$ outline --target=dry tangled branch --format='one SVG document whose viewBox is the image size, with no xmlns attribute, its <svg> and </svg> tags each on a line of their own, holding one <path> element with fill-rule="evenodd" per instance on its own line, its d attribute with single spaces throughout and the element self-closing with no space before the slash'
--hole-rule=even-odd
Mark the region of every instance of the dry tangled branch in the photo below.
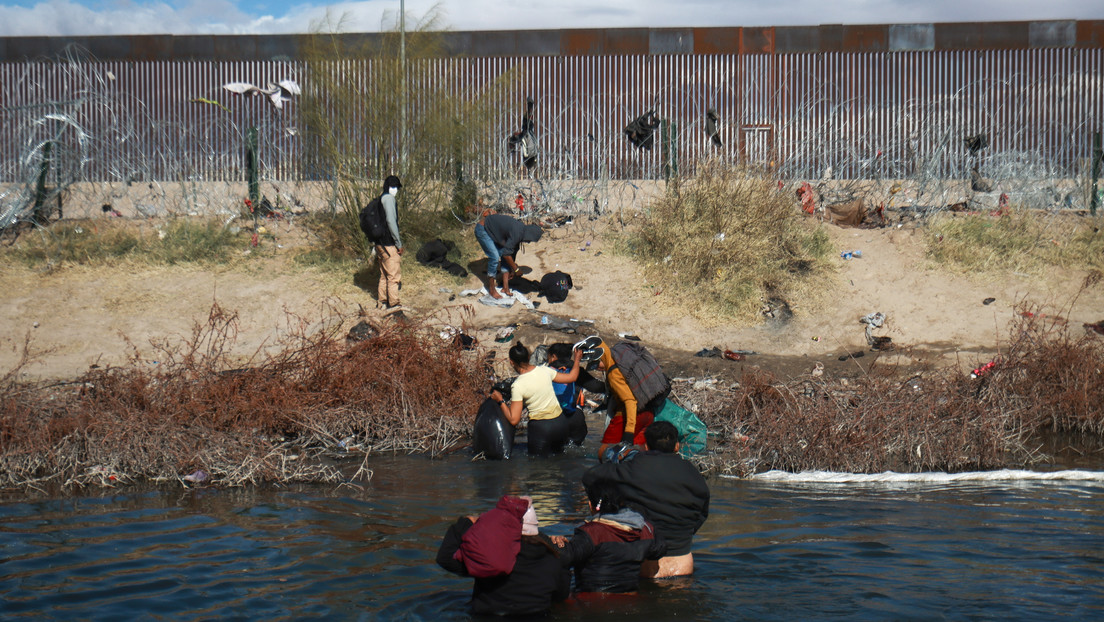
<svg viewBox="0 0 1104 622">
<path fill-rule="evenodd" d="M 784 382 L 763 371 L 747 372 L 738 384 L 723 390 L 701 382 L 679 387 L 680 397 L 697 411 L 709 428 L 715 451 L 701 460 L 705 468 L 741 475 L 773 469 L 792 471 L 821 470 L 868 473 L 887 471 L 967 471 L 1036 465 L 1050 458 L 1040 449 L 1056 438 L 1097 451 L 1104 449 L 1104 338 L 1069 326 L 1060 318 L 1022 307 L 1006 352 L 970 375 L 950 368 L 903 380 L 889 370 L 877 370 L 856 379 L 807 378 Z"/>
<path fill-rule="evenodd" d="M 76 382 L 60 387 L 28 387 L 5 391 L 0 406 L 0 487 L 29 489 L 55 485 L 107 485 L 141 479 L 174 480 L 199 470 L 221 485 L 270 482 L 349 480 L 336 457 L 384 449 L 437 453 L 469 433 L 480 398 L 476 388 L 487 384 L 486 370 L 476 363 L 480 353 L 463 351 L 415 322 L 384 326 L 368 340 L 349 344 L 337 331 L 342 322 L 328 322 L 334 329 L 312 331 L 300 320 L 269 356 L 256 355 L 247 367 L 234 367 L 228 352 L 236 334 L 236 315 L 214 306 L 207 321 L 181 344 L 156 343 L 160 363 L 154 366 L 135 353 L 126 366 L 91 370 Z M 355 476 L 367 471 L 362 464 Z"/>
</svg>

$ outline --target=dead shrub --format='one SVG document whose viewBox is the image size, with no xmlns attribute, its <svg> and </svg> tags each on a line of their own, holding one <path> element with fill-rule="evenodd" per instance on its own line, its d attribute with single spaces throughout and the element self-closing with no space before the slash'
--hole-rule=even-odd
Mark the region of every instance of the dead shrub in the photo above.
<svg viewBox="0 0 1104 622">
<path fill-rule="evenodd" d="M 293 319 L 292 329 L 271 354 L 235 366 L 228 352 L 236 333 L 236 315 L 214 306 L 207 321 L 181 344 L 156 343 L 158 365 L 134 353 L 126 366 L 91 370 L 73 384 L 49 387 L 17 386 L 0 401 L 0 486 L 21 489 L 151 480 L 173 480 L 200 468 L 222 485 L 267 482 L 314 481 L 349 482 L 339 463 L 321 458 L 384 450 L 439 453 L 468 435 L 488 379 L 486 370 L 476 363 L 480 353 L 463 351 L 414 322 L 383 327 L 375 337 L 351 346 L 334 330 L 318 330 L 303 319 Z"/>
<path fill-rule="evenodd" d="M 672 191 L 645 207 L 643 225 L 630 243 L 633 250 L 649 264 L 657 279 L 674 287 L 695 315 L 734 318 L 749 322 L 757 320 L 764 300 L 773 299 L 803 306 L 814 304 L 817 293 L 830 289 L 829 281 L 834 269 L 828 259 L 835 254 L 825 230 L 804 222 L 790 195 L 779 190 L 775 181 L 743 169 L 716 164 L 699 167 L 694 177 L 679 184 L 677 192 Z"/>
<path fill-rule="evenodd" d="M 949 368 L 902 380 L 893 373 L 877 371 L 852 379 L 807 378 L 784 382 L 763 371 L 747 372 L 736 386 L 723 390 L 690 386 L 678 387 L 683 401 L 693 405 L 710 430 L 715 452 L 699 459 L 705 468 L 725 473 L 743 475 L 774 469 L 789 471 L 827 470 L 856 473 L 941 471 L 954 472 L 1034 466 L 1051 458 L 1041 451 L 1044 437 L 1057 434 L 1086 441 L 1097 451 L 1104 450 L 1104 338 L 1065 325 L 1064 319 L 1024 307 L 1007 349 L 988 366 L 979 365 L 977 377 Z"/>
</svg>

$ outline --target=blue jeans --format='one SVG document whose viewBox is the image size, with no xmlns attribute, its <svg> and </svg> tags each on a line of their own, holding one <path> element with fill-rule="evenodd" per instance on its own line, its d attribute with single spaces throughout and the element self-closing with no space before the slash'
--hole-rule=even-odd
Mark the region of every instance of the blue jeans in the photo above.
<svg viewBox="0 0 1104 622">
<path fill-rule="evenodd" d="M 483 224 L 475 224 L 475 236 L 488 258 L 487 276 L 492 278 L 496 277 L 501 264 L 501 254 Z M 504 266 L 501 271 L 506 272 Z"/>
</svg>

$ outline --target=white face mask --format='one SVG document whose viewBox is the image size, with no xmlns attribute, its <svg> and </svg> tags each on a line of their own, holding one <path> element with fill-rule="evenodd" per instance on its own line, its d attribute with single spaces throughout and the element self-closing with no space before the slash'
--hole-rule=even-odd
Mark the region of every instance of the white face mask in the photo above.
<svg viewBox="0 0 1104 622">
<path fill-rule="evenodd" d="M 396 196 L 398 191 L 398 188 L 394 187 L 392 187 L 388 189 L 388 193 L 392 196 Z"/>
</svg>

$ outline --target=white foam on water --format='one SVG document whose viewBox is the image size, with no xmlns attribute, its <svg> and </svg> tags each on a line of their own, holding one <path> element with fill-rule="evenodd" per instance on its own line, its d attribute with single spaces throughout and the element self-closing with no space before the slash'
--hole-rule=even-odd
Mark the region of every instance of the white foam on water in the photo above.
<svg viewBox="0 0 1104 622">
<path fill-rule="evenodd" d="M 734 479 L 746 479 L 765 482 L 794 483 L 926 483 L 939 484 L 961 482 L 1021 482 L 1025 481 L 1056 482 L 1093 482 L 1104 483 L 1104 471 L 1066 470 L 1049 472 L 1005 469 L 992 471 L 953 473 L 934 472 L 912 473 L 901 473 L 889 471 L 876 474 L 864 474 L 823 471 L 814 471 L 794 473 L 774 470 L 742 478 L 734 476 L 721 476 Z"/>
</svg>

